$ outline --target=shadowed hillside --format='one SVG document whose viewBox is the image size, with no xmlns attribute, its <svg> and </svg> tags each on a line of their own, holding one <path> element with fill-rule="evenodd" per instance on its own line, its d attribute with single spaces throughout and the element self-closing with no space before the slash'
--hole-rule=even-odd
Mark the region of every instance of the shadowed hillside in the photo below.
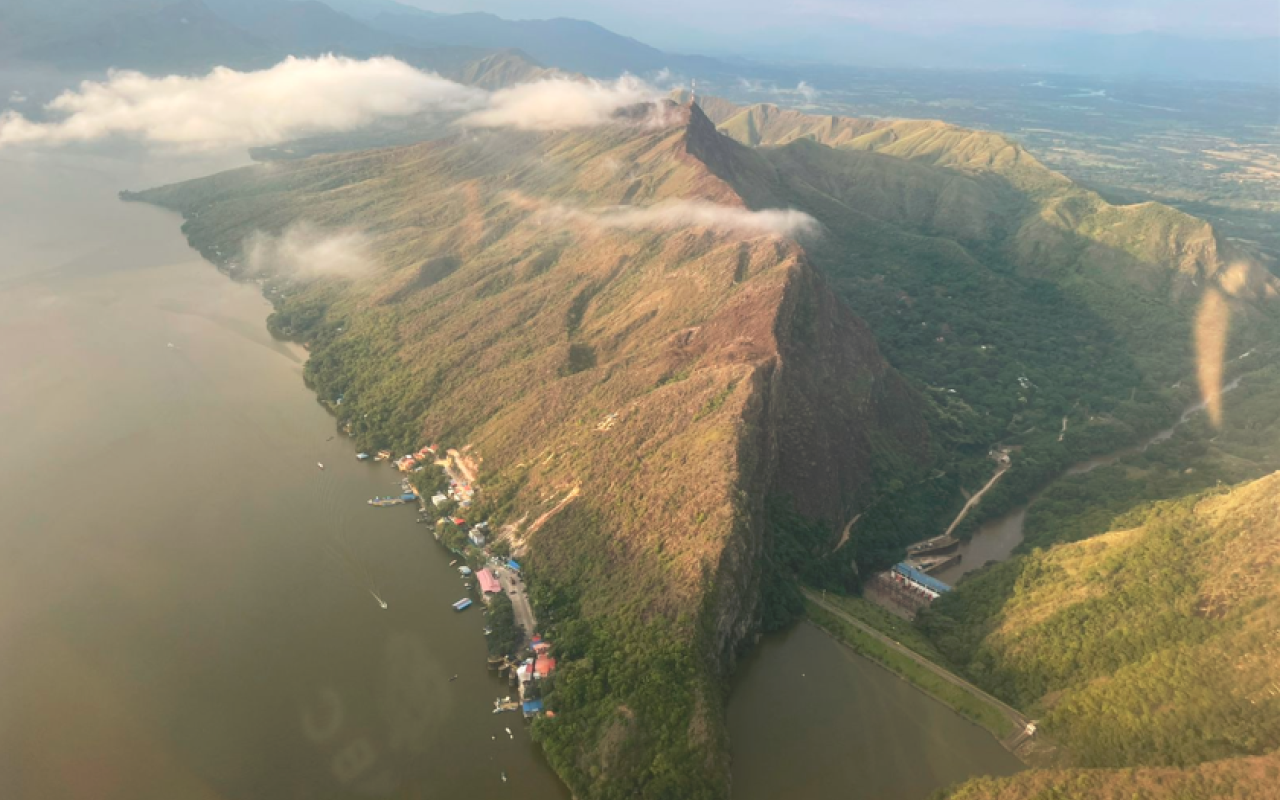
<svg viewBox="0 0 1280 800">
<path fill-rule="evenodd" d="M 1280 330 L 1280 281 L 1218 237 L 1208 223 L 1157 203 L 1117 207 L 1046 168 L 1020 146 L 996 134 L 930 121 L 820 117 L 767 105 L 743 108 L 709 98 L 722 133 L 754 147 L 708 154 L 707 162 L 753 206 L 789 205 L 806 210 L 822 223 L 825 234 L 806 249 L 841 297 L 870 324 L 890 363 L 931 390 L 958 450 L 980 458 L 993 443 L 1015 446 L 1014 468 L 959 530 L 962 536 L 985 517 L 1011 507 L 1071 463 L 1147 436 L 1172 421 L 1187 402 L 1198 361 L 1192 330 L 1198 308 L 1213 288 L 1225 297 L 1230 323 L 1227 352 L 1235 355 L 1275 338 Z M 990 469 L 960 458 L 949 471 L 971 492 Z"/>
<path fill-rule="evenodd" d="M 375 266 L 360 278 L 296 278 L 263 272 L 276 306 L 272 329 L 309 345 L 307 380 L 361 447 L 405 450 L 432 441 L 468 448 L 480 464 L 481 507 L 527 562 L 540 615 L 550 619 L 563 667 L 548 705 L 558 713 L 534 728 L 554 766 L 580 797 L 721 797 L 728 784 L 720 679 L 762 622 L 785 620 L 799 602 L 789 575 L 819 566 L 832 584 L 853 588 L 858 537 L 829 558 L 835 530 L 880 490 L 928 475 L 932 449 L 921 400 L 883 361 L 869 332 L 830 291 L 796 242 L 775 233 L 708 222 L 612 225 L 601 210 L 622 203 L 638 208 L 685 200 L 753 220 L 736 191 L 708 169 L 693 142 L 736 151 L 696 109 L 670 107 L 662 125 L 625 123 L 558 135 L 475 132 L 412 147 L 254 167 L 143 193 L 139 198 L 183 211 L 190 242 L 216 262 L 248 270 L 240 244 L 257 231 L 275 235 L 302 219 L 319 231 L 354 227 L 367 235 Z"/>
</svg>

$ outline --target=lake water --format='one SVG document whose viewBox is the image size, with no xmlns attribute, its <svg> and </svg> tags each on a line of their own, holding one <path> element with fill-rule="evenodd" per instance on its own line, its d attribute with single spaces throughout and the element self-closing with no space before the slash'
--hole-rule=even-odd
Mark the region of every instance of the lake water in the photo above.
<svg viewBox="0 0 1280 800">
<path fill-rule="evenodd" d="M 492 699 L 510 690 L 484 667 L 485 648 L 479 609 L 455 614 L 448 605 L 464 594 L 456 571 L 409 507 L 374 509 L 364 500 L 396 489 L 395 473 L 384 465 L 361 464 L 301 381 L 302 353 L 272 340 L 263 326 L 269 307 L 255 286 L 233 283 L 189 250 L 171 213 L 115 200 L 116 191 L 213 170 L 215 162 L 143 163 L 80 155 L 29 159 L 5 155 L 0 164 L 0 419 L 4 424 L 0 514 L 0 745 L 13 763 L 0 768 L 0 795 L 7 798 L 380 797 L 401 786 L 406 797 L 568 797 L 514 714 L 491 715 Z M 370 589 L 389 603 L 381 610 Z"/>
<path fill-rule="evenodd" d="M 1009 775 L 1021 769 L 1021 764 L 986 732 L 878 665 L 862 657 L 807 622 L 765 638 L 743 665 L 728 709 L 733 757 L 733 798 L 741 800 L 923 800 L 938 789 L 978 774 Z"/>
<path fill-rule="evenodd" d="M 22 157 L 0 152 L 0 413 L 6 431 L 0 460 L 0 761 L 0 797 L 144 800 L 150 798 L 477 797 L 567 798 L 515 714 L 491 715 L 491 701 L 508 687 L 485 670 L 481 615 L 448 608 L 463 593 L 449 559 L 407 508 L 374 509 L 364 500 L 396 489 L 395 473 L 384 465 L 362 464 L 301 381 L 302 352 L 272 340 L 263 326 L 269 307 L 255 286 L 231 282 L 188 249 L 175 216 L 155 208 L 118 202 L 116 192 L 214 171 L 228 162 L 93 156 L 84 152 Z M 916 797 L 976 772 L 1011 772 L 1018 764 L 981 730 L 806 625 L 766 641 L 744 665 L 730 709 L 737 798 Z"/>
</svg>

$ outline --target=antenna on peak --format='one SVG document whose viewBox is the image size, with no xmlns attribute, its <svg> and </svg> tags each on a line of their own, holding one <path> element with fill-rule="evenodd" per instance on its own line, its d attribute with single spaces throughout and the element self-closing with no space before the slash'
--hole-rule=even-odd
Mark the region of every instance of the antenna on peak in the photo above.
<svg viewBox="0 0 1280 800">
<path fill-rule="evenodd" d="M 691 81 L 690 106 L 696 104 L 696 78 L 692 78 Z"/>
</svg>

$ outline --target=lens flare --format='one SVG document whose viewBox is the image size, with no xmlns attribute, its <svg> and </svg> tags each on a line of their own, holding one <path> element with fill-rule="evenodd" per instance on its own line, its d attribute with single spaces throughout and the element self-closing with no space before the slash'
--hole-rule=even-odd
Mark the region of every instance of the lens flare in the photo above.
<svg viewBox="0 0 1280 800">
<path fill-rule="evenodd" d="M 1222 400 L 1223 370 L 1230 326 L 1230 308 L 1222 293 L 1212 288 L 1205 292 L 1196 316 L 1195 331 L 1196 368 L 1200 391 L 1212 425 L 1216 428 L 1221 427 L 1222 417 Z"/>
</svg>

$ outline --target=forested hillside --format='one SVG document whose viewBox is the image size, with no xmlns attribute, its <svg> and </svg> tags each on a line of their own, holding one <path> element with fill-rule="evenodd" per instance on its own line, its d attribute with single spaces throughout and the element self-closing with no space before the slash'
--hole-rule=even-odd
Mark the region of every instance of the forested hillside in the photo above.
<svg viewBox="0 0 1280 800">
<path fill-rule="evenodd" d="M 181 210 L 189 240 L 208 257 L 234 273 L 262 280 L 276 305 L 271 324 L 277 334 L 308 343 L 307 380 L 362 448 L 467 445 L 481 469 L 481 506 L 532 568 L 533 595 L 554 629 L 565 665 L 550 706 L 558 715 L 535 729 L 557 769 L 580 796 L 716 796 L 725 788 L 726 754 L 720 683 L 741 643 L 801 609 L 797 578 L 839 589 L 856 589 L 858 571 L 879 569 L 899 558 L 905 543 L 932 534 L 989 472 L 988 448 L 1015 446 L 1015 469 L 984 506 L 1021 499 L 1068 463 L 1142 438 L 1175 418 L 1190 395 L 1191 325 L 1204 286 L 1215 286 L 1234 316 L 1232 349 L 1266 338 L 1273 324 L 1275 282 L 1248 263 L 1226 264 L 1226 249 L 1202 222 L 1158 206 L 1116 210 L 993 135 L 922 122 L 915 126 L 840 124 L 833 148 L 815 134 L 773 147 L 779 120 L 757 122 L 758 148 L 717 131 L 697 107 L 633 109 L 608 125 L 553 134 L 472 131 L 433 143 L 256 167 L 142 193 L 138 198 Z M 1107 579 L 1136 581 L 1125 602 L 1163 624 L 1127 649 L 1108 640 L 1087 658 L 1093 679 L 1173 641 L 1197 647 L 1213 621 L 1180 618 L 1199 566 L 1167 555 L 1208 534 L 1182 519 L 1151 528 L 1149 550 L 1133 571 L 1112 567 Z M 1070 683 L 1079 665 L 1019 662 L 960 621 L 944 650 L 981 682 L 1024 704 L 1045 703 L 1055 681 Z M 1081 763 L 1190 763 L 1244 751 L 1224 728 L 1225 744 L 1169 749 L 1184 718 L 1174 715 L 1149 728 L 1120 713 L 1107 747 Z M 289 272 L 254 263 L 262 237 L 322 261 L 332 244 L 324 237 L 349 236 L 362 245 L 368 269 L 358 275 L 295 263 Z M 990 572 L 994 594 L 962 591 L 956 604 L 977 603 L 971 620 L 997 619 L 1004 597 L 998 594 L 1040 574 L 1040 554 Z M 1099 699 L 1084 691 L 1045 720 L 1067 745 Z M 1170 594 L 1146 594 L 1153 574 L 1170 575 Z M 1111 632 L 1129 606 L 1099 611 Z M 1037 641 L 1035 651 L 1056 654 L 1056 642 Z"/>
<path fill-rule="evenodd" d="M 999 565 L 940 600 L 922 618 L 923 628 L 951 659 L 986 688 L 1041 719 L 1042 728 L 1070 751 L 1074 763 L 1083 766 L 1191 765 L 1234 756 L 1263 754 L 1280 747 L 1280 652 L 1275 640 L 1280 616 L 1280 472 L 1250 483 L 1162 503 L 1119 517 L 1110 533 L 1041 551 Z"/>
<path fill-rule="evenodd" d="M 869 322 L 891 363 L 922 384 L 939 407 L 940 429 L 953 434 L 953 451 L 981 457 L 996 442 L 1015 447 L 1014 468 L 985 498 L 961 534 L 983 519 L 1020 502 L 1071 463 L 1139 440 L 1170 423 L 1195 395 L 1191 379 L 1198 365 L 1192 323 L 1210 288 L 1225 298 L 1230 318 L 1228 354 L 1280 339 L 1280 281 L 1219 238 L 1207 223 L 1159 204 L 1116 207 L 1043 166 L 1020 146 L 996 134 L 921 120 L 868 120 L 814 116 L 766 105 L 742 108 L 714 99 L 708 102 L 724 134 L 756 147 L 733 161 L 709 163 L 749 201 L 758 205 L 795 205 L 821 220 L 825 235 L 806 249 L 843 298 Z M 959 458 L 952 468 L 971 491 L 990 463 Z"/>
<path fill-rule="evenodd" d="M 1203 764 L 1192 769 L 1148 768 L 1117 770 L 1086 770 L 1034 771 L 1007 778 L 974 780 L 948 792 L 939 793 L 940 800 L 1215 800 L 1267 799 L 1276 796 L 1275 788 L 1280 779 L 1280 756 L 1273 754 L 1266 756 L 1232 759 Z"/>
<path fill-rule="evenodd" d="M 878 494 L 928 477 L 934 456 L 924 402 L 881 358 L 868 329 L 834 296 L 796 242 L 776 232 L 775 217 L 755 215 L 702 158 L 741 146 L 719 136 L 697 108 L 666 107 L 655 124 L 645 118 L 559 134 L 476 132 L 412 147 L 265 165 L 142 193 L 136 197 L 180 210 L 192 245 L 231 272 L 261 279 L 276 304 L 272 330 L 309 345 L 306 379 L 361 448 L 406 451 L 433 442 L 467 449 L 479 466 L 479 517 L 488 517 L 528 568 L 532 594 L 562 663 L 549 704 L 557 715 L 534 728 L 554 767 L 580 797 L 716 797 L 728 789 L 722 681 L 740 646 L 764 625 L 785 622 L 800 606 L 794 576 L 804 570 L 839 588 L 855 588 L 852 560 L 870 558 L 856 535 L 832 556 L 836 529 Z M 322 266 L 354 238 L 368 263 L 354 272 Z M 254 257 L 265 238 L 274 254 L 300 252 L 289 270 Z M 661 213 L 617 217 L 619 202 Z"/>
</svg>

